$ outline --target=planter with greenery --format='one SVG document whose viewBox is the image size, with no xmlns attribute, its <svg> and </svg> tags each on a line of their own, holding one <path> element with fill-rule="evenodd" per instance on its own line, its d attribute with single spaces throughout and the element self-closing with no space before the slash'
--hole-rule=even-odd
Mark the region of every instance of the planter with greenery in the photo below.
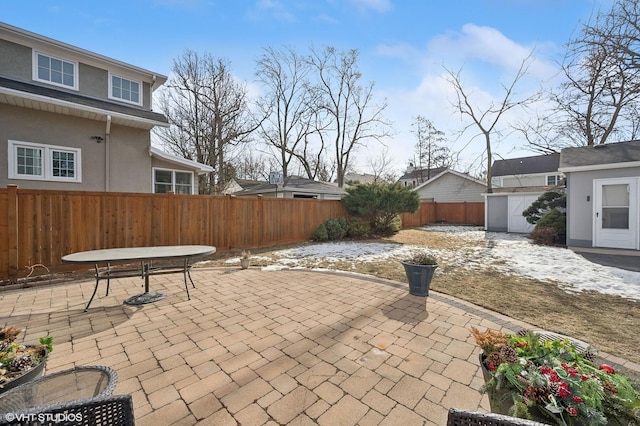
<svg viewBox="0 0 640 426">
<path fill-rule="evenodd" d="M 492 411 L 506 415 L 562 425 L 631 425 L 640 424 L 640 385 L 620 373 L 616 373 L 610 365 L 594 363 L 595 356 L 587 352 L 578 351 L 569 339 L 542 340 L 539 334 L 524 331 L 516 335 L 489 330 L 483 333 L 472 327 L 472 333 L 483 352 L 479 358 L 485 374 L 484 390 L 488 393 Z"/>
<path fill-rule="evenodd" d="M 23 345 L 15 342 L 16 338 L 22 331 L 22 330 L 13 326 L 6 326 L 0 330 L 0 393 L 39 377 L 43 374 L 46 362 L 49 352 L 53 351 L 53 336 L 39 338 L 39 345 Z"/>
<path fill-rule="evenodd" d="M 408 259 L 401 262 L 404 267 L 407 277 L 409 285 L 409 290 L 412 295 L 425 297 L 429 295 L 430 284 L 437 266 L 437 259 L 433 256 L 427 253 L 421 252 Z"/>
</svg>

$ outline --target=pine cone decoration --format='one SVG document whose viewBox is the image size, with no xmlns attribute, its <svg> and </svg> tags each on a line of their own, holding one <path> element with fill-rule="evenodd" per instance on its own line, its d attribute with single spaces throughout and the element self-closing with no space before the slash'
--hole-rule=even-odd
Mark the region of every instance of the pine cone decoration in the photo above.
<svg viewBox="0 0 640 426">
<path fill-rule="evenodd" d="M 7 352 L 11 344 L 11 343 L 5 340 L 0 340 L 0 352 Z"/>
<path fill-rule="evenodd" d="M 618 392 L 616 385 L 613 382 L 609 381 L 603 381 L 602 385 L 605 392 L 606 393 L 617 394 Z"/>
<path fill-rule="evenodd" d="M 596 354 L 590 351 L 588 351 L 584 353 L 584 358 L 589 361 L 594 362 L 595 362 L 596 356 Z"/>
<path fill-rule="evenodd" d="M 497 367 L 498 365 L 502 363 L 502 359 L 500 353 L 498 352 L 494 352 L 489 355 L 486 360 L 486 364 L 487 366 L 492 364 Z"/>
<path fill-rule="evenodd" d="M 543 388 L 531 386 L 525 391 L 529 399 L 536 403 L 544 403 L 544 401 L 548 399 L 550 392 L 549 388 Z"/>
<path fill-rule="evenodd" d="M 552 395 L 557 396 L 559 391 L 559 384 L 555 382 L 553 382 L 549 384 L 549 387 L 548 391 L 550 395 Z"/>
<path fill-rule="evenodd" d="M 8 370 L 14 372 L 26 371 L 30 369 L 34 366 L 34 361 L 30 355 L 21 355 L 16 357 L 9 363 Z"/>
<path fill-rule="evenodd" d="M 516 350 L 511 346 L 506 345 L 508 346 L 503 346 L 500 350 L 500 356 L 503 362 L 514 364 L 519 362 L 519 358 L 518 358 Z"/>
</svg>

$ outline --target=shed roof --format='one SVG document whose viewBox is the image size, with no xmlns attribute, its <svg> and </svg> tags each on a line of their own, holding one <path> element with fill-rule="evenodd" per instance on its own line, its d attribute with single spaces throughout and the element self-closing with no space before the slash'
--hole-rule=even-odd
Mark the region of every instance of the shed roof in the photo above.
<svg viewBox="0 0 640 426">
<path fill-rule="evenodd" d="M 560 160 L 560 154 L 549 154 L 542 155 L 499 160 L 494 161 L 491 169 L 493 177 L 516 175 L 521 175 L 542 173 L 557 172 Z"/>
<path fill-rule="evenodd" d="M 428 168 L 418 169 L 414 169 L 410 171 L 405 172 L 405 174 L 400 177 L 399 180 L 409 180 L 418 178 L 424 180 L 431 178 L 439 174 L 447 169 L 447 167 L 438 167 L 429 169 Z"/>
<path fill-rule="evenodd" d="M 566 148 L 561 151 L 560 164 L 561 169 L 581 167 L 592 167 L 601 165 L 627 163 L 640 161 L 640 140 L 634 140 L 634 141 L 611 143 L 600 145 L 578 147 Z"/>
</svg>

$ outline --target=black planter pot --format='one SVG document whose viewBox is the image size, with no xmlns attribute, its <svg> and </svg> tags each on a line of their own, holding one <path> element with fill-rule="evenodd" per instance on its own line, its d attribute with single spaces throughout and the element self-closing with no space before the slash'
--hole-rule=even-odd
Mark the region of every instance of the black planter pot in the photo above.
<svg viewBox="0 0 640 426">
<path fill-rule="evenodd" d="M 0 389 L 0 394 L 9 390 L 13 388 L 41 377 L 44 373 L 46 362 L 49 352 L 45 347 L 43 350 L 44 354 L 40 362 L 34 367 L 23 374 L 5 383 Z"/>
<path fill-rule="evenodd" d="M 437 265 L 421 265 L 409 263 L 402 261 L 407 277 L 409 284 L 409 290 L 411 295 L 426 297 L 429 295 L 430 284 L 434 274 Z"/>
</svg>

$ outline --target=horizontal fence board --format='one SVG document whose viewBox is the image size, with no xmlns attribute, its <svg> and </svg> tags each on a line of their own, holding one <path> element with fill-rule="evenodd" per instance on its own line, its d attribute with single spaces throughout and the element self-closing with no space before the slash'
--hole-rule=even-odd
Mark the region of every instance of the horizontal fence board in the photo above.
<svg viewBox="0 0 640 426">
<path fill-rule="evenodd" d="M 107 248 L 194 244 L 215 246 L 218 252 L 266 247 L 310 240 L 317 227 L 328 219 L 348 216 L 340 200 L 292 199 L 223 196 L 125 193 L 18 189 L 14 188 L 0 189 L 0 281 L 10 281 L 27 276 L 35 265 L 43 265 L 52 272 L 69 271 L 73 265 L 63 265 L 60 258 L 67 254 L 82 251 Z M 484 203 L 422 203 L 417 213 L 401 215 L 403 227 L 414 227 L 436 222 L 483 225 L 484 221 Z M 12 213 L 12 206 L 17 206 L 17 216 Z M 37 268 L 41 274 L 46 268 Z"/>
</svg>

